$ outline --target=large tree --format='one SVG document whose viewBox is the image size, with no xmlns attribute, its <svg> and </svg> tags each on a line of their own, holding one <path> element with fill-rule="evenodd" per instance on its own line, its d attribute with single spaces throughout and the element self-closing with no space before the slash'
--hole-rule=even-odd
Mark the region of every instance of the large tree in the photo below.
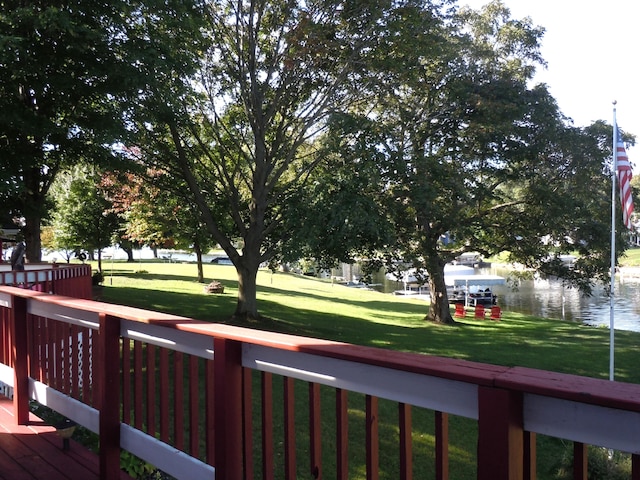
<svg viewBox="0 0 640 480">
<path fill-rule="evenodd" d="M 198 44 L 201 7 L 196 2 L 179 0 L 121 1 L 100 2 L 71 0 L 24 1 L 11 0 L 1 3 L 0 22 L 0 143 L 2 151 L 0 178 L 0 197 L 4 206 L 14 215 L 25 219 L 24 233 L 29 261 L 40 261 L 40 226 L 50 207 L 46 200 L 48 191 L 58 172 L 79 161 L 100 162 L 112 160 L 118 156 L 111 145 L 124 138 L 131 99 L 146 95 L 164 71 L 188 70 L 193 50 Z"/>
<path fill-rule="evenodd" d="M 150 151 L 146 157 L 164 161 L 173 172 L 183 177 L 210 233 L 231 259 L 238 271 L 239 289 L 236 317 L 258 318 L 256 279 L 259 266 L 273 258 L 284 248 L 289 237 L 284 222 L 296 193 L 321 159 L 311 146 L 313 140 L 324 127 L 328 114 L 349 107 L 360 95 L 354 85 L 365 77 L 362 59 L 377 41 L 379 22 L 389 5 L 383 1 L 353 3 L 338 1 L 320 1 L 298 2 L 249 0 L 245 2 L 224 1 L 211 3 L 211 33 L 213 45 L 206 55 L 199 80 L 200 99 L 191 103 L 190 119 L 180 113 L 176 103 L 166 96 L 158 98 L 169 106 L 163 111 L 155 106 L 152 110 L 159 119 L 152 125 L 144 124 L 146 139 L 153 138 L 155 156 Z M 237 239 L 241 239 L 241 250 L 237 249 Z"/>
<path fill-rule="evenodd" d="M 372 267 L 385 262 L 390 269 L 400 265 L 417 268 L 428 281 L 432 301 L 427 318 L 436 322 L 452 323 L 444 277 L 444 265 L 465 251 L 479 251 L 486 255 L 508 251 L 512 260 L 544 273 L 558 275 L 588 292 L 591 282 L 608 273 L 608 211 L 609 178 L 605 163 L 610 154 L 610 133 L 602 123 L 581 129 L 569 125 L 544 85 L 530 85 L 534 67 L 542 62 L 538 49 L 542 31 L 527 20 L 514 20 L 501 2 L 494 2 L 480 11 L 462 10 L 450 20 L 451 30 L 433 22 L 418 5 L 396 13 L 397 35 L 385 37 L 384 50 L 404 60 L 399 65 L 384 55 L 371 55 L 371 70 L 376 72 L 378 100 L 374 105 L 354 111 L 352 121 L 336 123 L 340 128 L 330 131 L 335 153 L 358 165 L 358 176 L 376 165 L 380 173 L 377 193 L 369 186 L 360 190 L 360 195 L 378 201 L 379 210 L 369 209 L 381 225 L 391 222 L 394 238 L 373 257 Z M 577 267 L 569 270 L 559 259 L 560 254 L 579 252 Z M 319 237 L 310 242 L 322 253 L 332 241 Z M 345 170 L 335 169 L 339 179 Z"/>
</svg>

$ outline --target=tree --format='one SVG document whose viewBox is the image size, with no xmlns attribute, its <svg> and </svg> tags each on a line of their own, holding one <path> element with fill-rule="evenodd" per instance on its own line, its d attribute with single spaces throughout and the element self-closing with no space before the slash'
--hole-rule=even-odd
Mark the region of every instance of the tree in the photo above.
<svg viewBox="0 0 640 480">
<path fill-rule="evenodd" d="M 380 194 L 384 191 L 388 177 L 382 168 L 385 164 L 384 153 L 375 149 L 383 140 L 376 128 L 376 123 L 368 119 L 345 114 L 334 114 L 328 123 L 327 134 L 319 138 L 318 155 L 324 159 L 310 175 L 308 180 L 297 193 L 285 220 L 285 229 L 291 232 L 287 248 L 281 255 L 282 261 L 291 262 L 303 258 L 313 259 L 321 269 L 329 269 L 340 263 L 369 262 L 365 273 L 372 273 L 374 266 L 381 267 L 380 262 L 372 262 L 380 252 L 393 242 L 394 234 L 392 224 L 380 202 Z"/>
<path fill-rule="evenodd" d="M 534 65 L 542 62 L 537 46 L 543 30 L 533 27 L 529 20 L 511 20 L 508 9 L 496 1 L 479 12 L 463 10 L 448 23 L 437 23 L 418 5 L 398 11 L 388 21 L 390 35 L 386 36 L 383 50 L 371 55 L 369 64 L 377 80 L 377 103 L 353 112 L 360 115 L 359 125 L 375 122 L 377 126 L 340 133 L 342 149 L 335 152 L 344 156 L 344 145 L 358 146 L 359 151 L 348 151 L 366 164 L 374 158 L 383 180 L 377 197 L 382 217 L 392 222 L 395 239 L 379 251 L 376 266 L 383 262 L 391 269 L 400 261 L 418 269 L 428 281 L 432 300 L 427 319 L 444 323 L 452 323 L 444 277 L 444 265 L 465 251 L 478 251 L 486 255 L 509 250 L 512 259 L 544 273 L 558 275 L 587 291 L 592 281 L 606 274 L 608 248 L 607 231 L 608 175 L 604 165 L 611 152 L 601 125 L 583 129 L 570 126 L 544 85 L 529 87 Z M 571 271 L 559 261 L 559 254 L 579 252 L 579 265 Z M 365 132 L 377 132 L 367 143 L 357 143 Z M 387 61 L 389 51 L 404 62 Z M 440 240 L 445 236 L 453 240 L 447 244 Z"/>
<path fill-rule="evenodd" d="M 41 257 L 40 227 L 50 208 L 47 194 L 57 174 L 69 166 L 81 161 L 100 163 L 116 160 L 118 156 L 113 144 L 124 139 L 132 99 L 148 92 L 156 78 L 161 78 L 168 65 L 170 71 L 187 67 L 193 49 L 198 45 L 201 6 L 196 2 L 179 0 L 110 2 L 44 1 L 26 2 L 12 0 L 3 3 L 0 24 L 2 47 L 0 54 L 0 135 L 3 167 L 0 174 L 0 199 L 13 215 L 25 218 L 24 234 L 28 261 L 39 261 Z"/>
<path fill-rule="evenodd" d="M 376 40 L 377 21 L 383 13 L 385 2 L 346 3 L 342 2 L 260 2 L 252 0 L 247 2 L 222 1 L 211 4 L 211 27 L 212 45 L 204 60 L 198 92 L 202 97 L 158 96 L 158 103 L 149 109 L 158 119 L 152 126 L 140 122 L 149 152 L 148 158 L 162 162 L 172 175 L 180 175 L 189 187 L 191 201 L 198 206 L 202 219 L 212 237 L 225 251 L 237 269 L 239 281 L 239 293 L 235 316 L 243 318 L 259 318 L 257 301 L 256 278 L 259 266 L 275 257 L 285 249 L 289 235 L 284 222 L 300 187 L 321 160 L 311 148 L 312 141 L 324 127 L 328 114 L 352 104 L 358 97 L 356 88 L 345 88 L 363 77 L 361 57 Z M 236 239 L 241 239 L 241 252 L 236 249 Z M 189 106 L 190 110 L 179 109 L 180 104 Z"/>
<path fill-rule="evenodd" d="M 100 187 L 102 175 L 95 167 L 86 165 L 78 165 L 72 169 L 61 173 L 58 178 L 58 184 L 54 189 L 57 193 L 55 198 L 56 208 L 53 217 L 53 225 L 57 243 L 59 247 L 78 252 L 85 250 L 91 252 L 98 250 L 98 271 L 102 272 L 101 251 L 112 244 L 113 236 L 119 227 L 120 220 L 113 210 L 112 204 L 108 199 L 104 190 Z"/>
<path fill-rule="evenodd" d="M 103 177 L 102 186 L 107 189 L 113 202 L 114 211 L 124 220 L 119 242 L 131 242 L 141 245 L 147 245 L 155 250 L 160 247 L 189 249 L 195 252 L 197 260 L 197 282 L 204 282 L 204 275 L 202 262 L 203 254 L 214 246 L 211 237 L 207 232 L 194 205 L 190 205 L 182 193 L 186 187 L 180 180 L 169 176 L 164 171 L 150 170 L 143 174 L 135 174 L 131 172 L 119 175 L 113 174 Z"/>
</svg>

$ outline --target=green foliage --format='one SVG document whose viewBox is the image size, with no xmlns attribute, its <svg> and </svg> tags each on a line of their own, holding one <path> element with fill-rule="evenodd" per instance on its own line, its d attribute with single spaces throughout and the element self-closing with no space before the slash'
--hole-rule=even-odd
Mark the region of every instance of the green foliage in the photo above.
<svg viewBox="0 0 640 480">
<path fill-rule="evenodd" d="M 118 216 L 113 212 L 112 205 L 100 185 L 101 173 L 96 167 L 85 165 L 77 165 L 73 169 L 63 172 L 57 180 L 57 184 L 51 191 L 57 207 L 53 216 L 54 244 L 57 249 L 80 251 L 84 250 L 88 251 L 101 250 L 111 245 L 113 236 L 117 230 L 120 222 Z"/>
<path fill-rule="evenodd" d="M 104 281 L 104 275 L 101 271 L 97 271 L 92 274 L 92 285 L 101 285 Z"/>
<path fill-rule="evenodd" d="M 375 125 L 366 119 L 337 114 L 332 116 L 327 135 L 320 139 L 320 151 L 317 155 L 324 159 L 310 175 L 308 182 L 299 189 L 284 221 L 285 227 L 290 233 L 281 257 L 291 262 L 301 257 L 313 257 L 323 268 L 333 266 L 338 262 L 352 263 L 357 258 L 372 258 L 376 251 L 390 244 L 393 237 L 392 226 L 379 202 L 385 179 L 380 170 L 383 157 L 371 152 L 371 147 L 384 139 L 376 136 Z"/>
<path fill-rule="evenodd" d="M 330 151 L 354 171 L 346 183 L 356 187 L 347 197 L 353 204 L 353 214 L 339 197 L 319 200 L 329 206 L 325 212 L 317 209 L 318 227 L 310 230 L 308 245 L 320 255 L 336 244 L 371 246 L 367 256 L 375 266 L 385 262 L 392 269 L 399 261 L 428 272 L 434 301 L 428 318 L 441 322 L 451 322 L 443 276 L 443 266 L 465 251 L 477 251 L 486 256 L 509 250 L 510 259 L 545 274 L 559 276 L 588 292 L 593 282 L 608 275 L 608 211 L 610 183 L 605 166 L 610 153 L 610 129 L 600 123 L 580 130 L 567 123 L 544 85 L 529 85 L 535 66 L 543 63 L 538 49 L 543 29 L 533 26 L 529 20 L 513 20 L 507 8 L 495 1 L 477 13 L 463 8 L 449 23 L 440 23 L 417 5 L 405 5 L 390 15 L 383 50 L 370 57 L 373 102 L 364 103 L 351 114 L 350 130 L 330 129 L 325 144 L 335 145 Z M 578 267 L 570 270 L 559 260 L 558 255 L 578 252 Z M 366 218 L 343 238 L 340 218 L 348 225 L 351 217 Z M 406 61 L 393 64 L 376 60 L 392 50 Z M 335 160 L 327 170 L 336 175 L 331 186 L 339 188 L 342 171 Z M 367 178 L 366 188 L 357 189 L 359 177 Z M 322 188 L 331 192 L 329 180 Z M 369 174 L 372 166 L 377 169 L 377 175 Z M 330 228 L 338 223 L 340 230 Z"/>
<path fill-rule="evenodd" d="M 137 124 L 148 163 L 159 163 L 167 170 L 183 178 L 209 233 L 233 261 L 243 279 L 237 314 L 258 317 L 254 277 L 260 265 L 286 253 L 292 244 L 289 218 L 300 214 L 295 208 L 309 199 L 301 193 L 311 173 L 323 160 L 312 142 L 324 128 L 328 114 L 346 109 L 362 98 L 362 92 L 352 86 L 370 81 L 363 59 L 378 40 L 380 22 L 389 9 L 388 2 L 359 2 L 352 4 L 336 1 L 314 1 L 308 2 L 251 2 L 239 4 L 229 1 L 209 3 L 211 47 L 204 53 L 198 90 L 178 96 L 176 101 L 164 98 L 153 109 L 153 127 L 145 116 Z M 235 244 L 238 239 L 242 242 L 242 255 L 237 254 Z"/>
<path fill-rule="evenodd" d="M 102 164 L 116 162 L 122 158 L 112 145 L 126 138 L 133 99 L 146 98 L 156 89 L 152 84 L 177 69 L 184 75 L 190 73 L 189 61 L 200 44 L 199 25 L 203 18 L 196 2 L 178 0 L 141 2 L 134 0 L 124 2 L 30 1 L 9 0 L 3 3 L 0 19 L 1 43 L 0 64 L 12 66 L 0 70 L 0 136 L 3 148 L 3 164 L 0 170 L 0 201 L 11 213 L 26 219 L 25 234 L 29 261 L 40 261 L 40 225 L 51 207 L 47 200 L 48 189 L 60 171 L 80 161 Z"/>
<path fill-rule="evenodd" d="M 117 232 L 120 241 L 191 248 L 198 254 L 216 243 L 229 255 L 242 279 L 236 314 L 259 318 L 254 279 L 260 265 L 282 259 L 312 258 L 323 266 L 364 256 L 372 267 L 404 261 L 429 272 L 437 304 L 430 314 L 432 320 L 449 321 L 442 266 L 463 251 L 476 250 L 487 256 L 509 250 L 511 259 L 544 273 L 558 275 L 584 289 L 605 272 L 607 177 L 602 161 L 609 156 L 608 127 L 602 123 L 583 129 L 571 127 L 544 85 L 531 85 L 535 69 L 544 65 L 539 48 L 544 30 L 527 19 L 513 19 L 504 4 L 495 0 L 480 10 L 458 9 L 449 2 L 377 1 L 348 3 L 339 1 L 263 2 L 130 1 L 91 7 L 60 2 L 33 10 L 13 0 L 1 22 L 6 31 L 2 53 L 15 68 L 0 73 L 0 105 L 7 114 L 0 122 L 0 132 L 12 160 L 0 183 L 7 206 L 27 216 L 28 252 L 39 255 L 39 225 L 49 209 L 43 201 L 54 177 L 70 165 L 83 161 L 138 171 L 139 180 L 111 184 L 133 193 L 117 210 L 128 224 Z M 62 247 L 101 249 L 102 239 L 80 228 L 91 225 L 85 221 L 58 232 Z M 578 268 L 569 270 L 555 257 L 570 250 L 579 252 Z M 88 200 L 90 192 L 76 184 L 68 193 Z M 446 235 L 454 241 L 445 246 L 440 240 Z M 69 227 L 80 212 L 64 220 Z"/>
<path fill-rule="evenodd" d="M 599 447 L 589 447 L 587 457 L 588 466 L 587 467 L 589 480 L 626 480 L 631 478 L 631 455 Z M 573 443 L 563 443 L 561 465 L 557 470 L 557 474 L 556 478 L 560 480 L 569 480 L 573 478 Z"/>
<path fill-rule="evenodd" d="M 145 462 L 129 452 L 122 450 L 120 456 L 120 462 L 122 470 L 123 470 L 132 477 L 136 479 L 144 479 L 161 478 L 154 475 L 156 469 L 151 465 L 149 463 Z"/>
</svg>

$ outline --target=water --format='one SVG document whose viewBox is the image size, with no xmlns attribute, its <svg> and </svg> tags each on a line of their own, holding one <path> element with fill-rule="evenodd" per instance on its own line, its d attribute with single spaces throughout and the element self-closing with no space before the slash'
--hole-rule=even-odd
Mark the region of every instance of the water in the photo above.
<svg viewBox="0 0 640 480">
<path fill-rule="evenodd" d="M 588 325 L 610 327 L 610 298 L 607 294 L 607 286 L 598 285 L 594 288 L 592 296 L 586 297 L 576 289 L 564 287 L 561 281 L 554 279 L 507 281 L 506 285 L 492 286 L 493 291 L 498 297 L 498 303 L 503 310 L 527 314 L 547 318 L 578 322 Z M 615 285 L 614 310 L 614 324 L 616 330 L 640 331 L 640 279 L 634 281 L 627 279 L 623 282 L 617 279 Z M 381 291 L 388 293 L 404 288 L 402 283 L 382 280 Z M 478 273 L 499 275 L 509 279 L 509 270 L 497 268 L 476 270 Z"/>
<path fill-rule="evenodd" d="M 156 258 L 152 249 L 146 247 L 133 250 L 133 257 L 134 261 L 154 260 L 163 260 L 167 262 L 196 262 L 197 258 L 195 253 L 165 249 L 158 249 Z M 109 247 L 102 251 L 103 268 L 107 269 L 109 260 L 127 260 L 128 257 L 125 251 L 119 248 Z M 42 254 L 42 261 L 47 262 L 52 262 L 57 261 L 63 263 L 67 259 L 59 252 L 47 252 Z M 203 263 L 210 263 L 213 261 L 222 261 L 222 264 L 229 264 L 227 257 L 222 255 L 215 255 L 203 254 L 202 259 Z"/>
<path fill-rule="evenodd" d="M 588 325 L 609 327 L 611 319 L 611 298 L 607 294 L 608 286 L 599 285 L 595 287 L 591 296 L 585 296 L 576 289 L 564 287 L 561 281 L 554 279 L 548 280 L 534 280 L 519 282 L 518 288 L 513 289 L 508 286 L 501 286 L 502 293 L 498 293 L 499 303 L 504 309 L 549 318 L 554 318 L 582 323 Z M 615 290 L 613 309 L 615 329 L 620 330 L 640 331 L 640 281 L 629 281 L 621 282 L 618 278 L 614 284 Z"/>
<path fill-rule="evenodd" d="M 603 285 L 594 288 L 592 297 L 585 297 L 578 290 L 564 287 L 561 281 L 553 279 L 534 280 L 508 281 L 506 285 L 492 286 L 493 291 L 498 297 L 498 303 L 503 310 L 533 315 L 546 318 L 580 322 L 587 325 L 610 327 L 610 298 L 606 293 L 607 288 Z M 615 286 L 614 311 L 615 329 L 640 332 L 640 279 L 626 279 L 622 283 L 618 277 Z M 382 271 L 372 279 L 376 289 L 389 294 L 395 290 L 403 290 L 403 283 L 386 279 Z M 171 256 L 171 261 L 196 261 L 195 254 L 165 250 L 161 250 L 157 253 L 160 258 Z M 127 259 L 126 254 L 120 249 L 106 249 L 103 260 L 107 269 L 110 258 Z M 335 272 L 347 279 L 359 278 L 360 271 L 356 265 L 342 267 L 344 272 Z M 510 270 L 502 268 L 477 269 L 478 273 L 499 275 L 509 279 Z M 153 252 L 148 249 L 134 251 L 134 260 L 153 259 Z M 203 260 L 206 264 L 212 261 L 216 256 L 205 255 Z"/>
</svg>

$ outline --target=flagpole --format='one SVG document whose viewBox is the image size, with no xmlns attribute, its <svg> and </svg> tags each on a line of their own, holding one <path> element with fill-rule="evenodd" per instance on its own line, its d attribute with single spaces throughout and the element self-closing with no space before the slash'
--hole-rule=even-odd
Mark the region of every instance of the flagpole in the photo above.
<svg viewBox="0 0 640 480">
<path fill-rule="evenodd" d="M 615 328 L 614 311 L 615 289 L 615 254 L 616 250 L 615 243 L 616 235 L 615 237 L 616 197 L 617 154 L 617 136 L 618 132 L 616 114 L 616 106 L 617 102 L 613 100 L 613 123 L 612 176 L 611 213 L 611 247 L 610 280 L 610 341 L 609 380 L 614 381 L 614 354 Z"/>
</svg>

